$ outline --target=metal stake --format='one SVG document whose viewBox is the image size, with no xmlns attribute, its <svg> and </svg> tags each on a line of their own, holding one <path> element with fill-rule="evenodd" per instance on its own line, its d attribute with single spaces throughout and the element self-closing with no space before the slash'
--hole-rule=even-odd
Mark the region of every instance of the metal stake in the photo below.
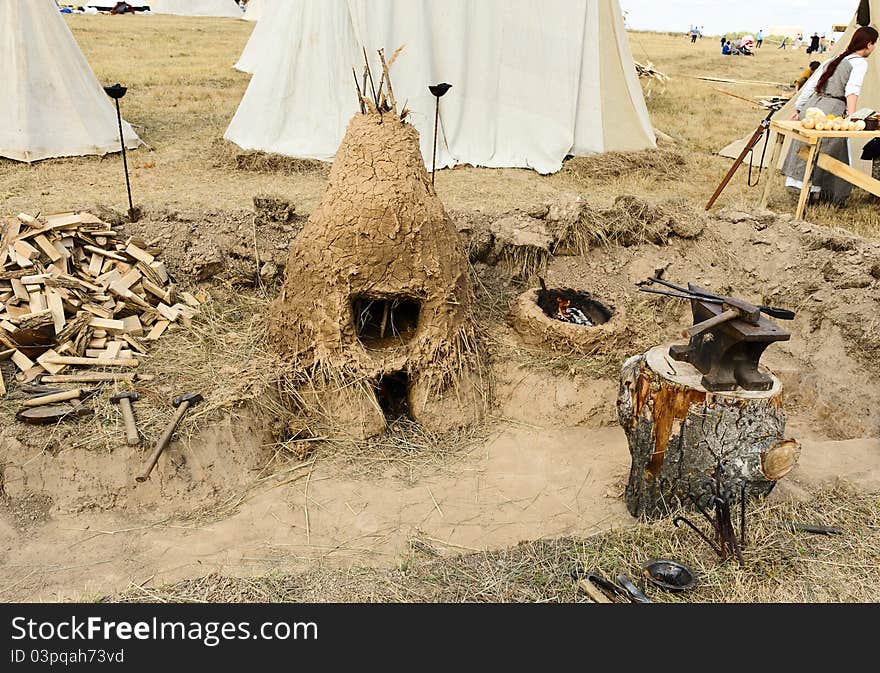
<svg viewBox="0 0 880 673">
<path fill-rule="evenodd" d="M 104 87 L 105 91 L 109 97 L 114 99 L 116 106 L 118 126 L 125 176 L 129 207 L 129 219 L 134 222 L 137 218 L 132 199 L 129 174 L 127 163 L 127 159 L 119 100 L 125 95 L 127 89 L 118 83 L 111 87 Z"/>
<path fill-rule="evenodd" d="M 431 176 L 432 186 L 434 183 L 434 176 L 436 168 L 436 160 L 437 144 L 439 124 L 439 105 L 440 99 L 453 85 L 446 83 L 440 83 L 440 84 L 429 86 L 429 91 L 436 97 L 434 131 L 433 146 L 432 169 Z"/>
</svg>

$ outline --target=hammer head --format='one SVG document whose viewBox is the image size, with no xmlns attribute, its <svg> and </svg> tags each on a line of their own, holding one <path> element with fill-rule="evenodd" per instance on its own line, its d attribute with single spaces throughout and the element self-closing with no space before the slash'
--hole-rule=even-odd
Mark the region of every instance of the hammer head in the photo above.
<svg viewBox="0 0 880 673">
<path fill-rule="evenodd" d="M 203 401 L 203 396 L 198 393 L 189 393 L 174 398 L 172 401 L 173 407 L 178 407 L 184 402 L 188 402 L 190 406 L 194 406 L 202 401 Z"/>
<path fill-rule="evenodd" d="M 112 403 L 118 404 L 120 400 L 128 398 L 132 402 L 139 400 L 139 393 L 132 391 L 124 391 L 114 395 L 109 398 Z"/>
</svg>

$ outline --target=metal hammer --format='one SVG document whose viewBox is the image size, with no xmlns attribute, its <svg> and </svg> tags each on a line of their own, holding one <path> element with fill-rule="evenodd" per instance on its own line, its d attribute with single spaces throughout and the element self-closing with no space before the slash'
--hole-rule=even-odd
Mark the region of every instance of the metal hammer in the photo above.
<svg viewBox="0 0 880 673">
<path fill-rule="evenodd" d="M 178 409 L 166 428 L 163 434 L 158 441 L 145 466 L 141 474 L 136 477 L 137 482 L 146 481 L 159 458 L 161 454 L 169 443 L 180 421 L 188 409 L 203 401 L 203 396 L 198 393 L 189 393 L 173 398 L 172 405 Z"/>
<path fill-rule="evenodd" d="M 140 441 L 131 404 L 139 399 L 139 393 L 132 391 L 126 391 L 114 395 L 109 398 L 111 403 L 119 404 L 125 424 L 126 442 L 129 446 L 138 446 Z"/>
</svg>

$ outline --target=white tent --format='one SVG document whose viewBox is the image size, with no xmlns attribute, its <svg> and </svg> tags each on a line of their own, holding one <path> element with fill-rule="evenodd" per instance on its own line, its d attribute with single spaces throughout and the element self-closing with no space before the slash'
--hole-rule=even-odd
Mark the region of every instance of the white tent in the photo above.
<svg viewBox="0 0 880 673">
<path fill-rule="evenodd" d="M 0 5 L 0 60 L 4 65 L 4 74 L 0 81 L 0 156 L 22 161 L 33 161 L 53 157 L 106 154 L 120 150 L 118 123 L 114 105 L 95 76 L 53 0 L 1 0 Z M 123 129 L 127 147 L 135 147 L 141 142 L 129 125 L 124 122 Z"/>
<path fill-rule="evenodd" d="M 280 45 L 271 38 L 277 24 L 274 13 L 272 19 L 264 21 L 260 20 L 254 28 L 248 41 L 239 59 L 234 68 L 246 73 L 253 74 L 258 63 L 262 62 L 281 49 Z M 251 0 L 248 7 L 255 2 L 261 3 L 259 11 L 268 13 L 277 11 L 276 4 L 283 4 L 277 0 Z M 285 0 L 286 4 L 295 0 Z"/>
<path fill-rule="evenodd" d="M 243 13 L 235 0 L 144 0 L 141 4 L 148 4 L 152 12 L 158 14 L 169 14 L 183 16 L 243 18 Z"/>
<path fill-rule="evenodd" d="M 250 0 L 247 4 L 244 16 L 245 20 L 256 22 L 259 21 L 262 16 L 264 5 L 264 0 Z"/>
<path fill-rule="evenodd" d="M 859 97 L 858 108 L 880 109 L 880 58 L 877 49 L 869 59 L 869 69 Z M 832 51 L 821 56 L 826 60 L 834 58 L 844 51 L 858 26 L 859 11 L 857 11 L 842 37 L 836 42 Z M 880 22 L 880 0 L 861 0 L 867 8 L 869 16 L 864 16 L 862 20 L 869 20 L 871 25 L 876 27 Z M 851 153 L 854 166 L 870 174 L 872 163 L 859 159 L 864 143 L 851 142 Z M 719 155 L 730 158 L 737 158 L 748 142 L 748 138 L 742 138 L 735 141 L 720 150 Z M 794 93 L 792 99 L 774 115 L 775 119 L 785 120 L 790 118 L 795 111 L 796 93 Z M 761 161 L 762 150 L 764 141 L 762 140 L 747 161 L 751 161 L 752 165 L 757 166 Z M 771 133 L 766 153 L 764 153 L 763 164 L 765 168 L 769 163 L 771 150 L 777 134 Z M 787 140 L 779 165 L 787 154 L 789 142 Z M 756 129 L 759 120 L 756 119 Z"/>
<path fill-rule="evenodd" d="M 362 45 L 370 54 L 376 86 L 380 71 L 375 49 L 384 48 L 387 58 L 401 45 L 407 45 L 391 70 L 396 101 L 412 110 L 409 118 L 420 132 L 423 156 L 430 165 L 435 101 L 426 86 L 446 80 L 454 86 L 441 101 L 441 137 L 438 144 L 438 168 L 464 163 L 490 167 L 528 167 L 545 174 L 560 169 L 564 157 L 614 150 L 637 150 L 655 146 L 655 138 L 635 70 L 617 0 L 548 0 L 538 5 L 530 0 L 300 0 L 277 4 L 266 51 L 225 137 L 243 148 L 325 160 L 332 159 L 357 105 L 351 66 L 362 72 Z"/>
</svg>

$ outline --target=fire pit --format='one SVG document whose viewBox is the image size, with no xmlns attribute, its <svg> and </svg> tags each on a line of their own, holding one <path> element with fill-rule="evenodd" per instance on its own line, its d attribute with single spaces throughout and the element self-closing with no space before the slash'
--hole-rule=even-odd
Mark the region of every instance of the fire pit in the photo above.
<svg viewBox="0 0 880 673">
<path fill-rule="evenodd" d="M 558 351 L 585 354 L 595 353 L 604 347 L 615 348 L 618 340 L 623 334 L 623 321 L 618 310 L 585 291 L 566 287 L 548 288 L 541 278 L 541 287 L 523 293 L 512 305 L 508 319 L 523 341 L 531 345 L 546 347 Z"/>
<path fill-rule="evenodd" d="M 606 306 L 592 298 L 590 294 L 568 288 L 548 289 L 541 278 L 542 287 L 537 292 L 536 302 L 548 317 L 567 323 L 590 327 L 607 323 L 613 315 L 613 311 Z"/>
</svg>

